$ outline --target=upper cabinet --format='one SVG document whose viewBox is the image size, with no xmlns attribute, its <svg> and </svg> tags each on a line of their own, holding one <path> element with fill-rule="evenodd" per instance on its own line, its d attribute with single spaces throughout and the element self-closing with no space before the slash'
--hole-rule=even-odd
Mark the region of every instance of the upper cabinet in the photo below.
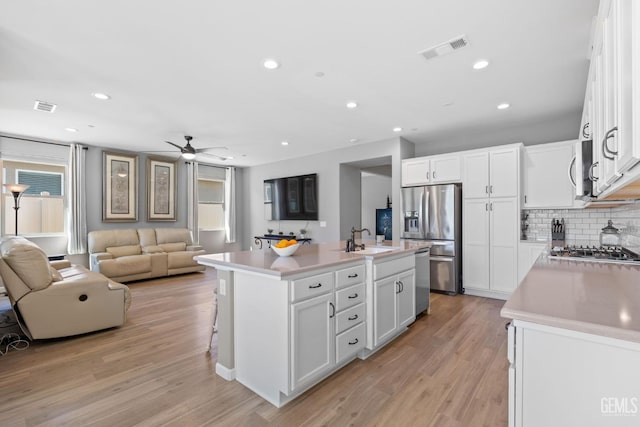
<svg viewBox="0 0 640 427">
<path fill-rule="evenodd" d="M 640 168 L 634 167 L 640 160 L 640 109 L 640 29 L 637 24 L 640 20 L 640 2 L 633 0 L 601 0 L 595 34 L 580 133 L 593 140 L 593 156 L 592 175 L 595 183 L 594 195 L 608 196 L 633 180 L 640 178 Z"/>
<path fill-rule="evenodd" d="M 509 146 L 472 152 L 463 156 L 463 194 L 464 198 L 509 197 L 518 197 L 518 179 L 512 178 L 518 176 L 520 151 L 519 146 Z"/>
<path fill-rule="evenodd" d="M 565 141 L 556 143 L 551 143 L 525 147 L 523 151 L 523 208 L 528 209 L 547 209 L 574 208 L 575 191 L 571 181 L 575 175 L 572 169 L 575 141 Z"/>
<path fill-rule="evenodd" d="M 408 186 L 423 185 L 457 182 L 461 182 L 461 159 L 459 154 L 453 154 L 449 155 L 443 155 L 406 159 L 402 161 L 402 187 Z"/>
</svg>

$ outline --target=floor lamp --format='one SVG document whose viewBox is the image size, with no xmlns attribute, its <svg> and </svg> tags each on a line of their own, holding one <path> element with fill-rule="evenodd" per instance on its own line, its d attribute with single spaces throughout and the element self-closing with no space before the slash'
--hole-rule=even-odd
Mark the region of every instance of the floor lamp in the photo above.
<svg viewBox="0 0 640 427">
<path fill-rule="evenodd" d="M 24 193 L 30 186 L 21 184 L 4 184 L 3 186 L 10 192 L 12 193 L 14 200 L 14 205 L 13 209 L 15 210 L 15 235 L 18 236 L 18 219 L 19 201 L 21 197 Z"/>
</svg>

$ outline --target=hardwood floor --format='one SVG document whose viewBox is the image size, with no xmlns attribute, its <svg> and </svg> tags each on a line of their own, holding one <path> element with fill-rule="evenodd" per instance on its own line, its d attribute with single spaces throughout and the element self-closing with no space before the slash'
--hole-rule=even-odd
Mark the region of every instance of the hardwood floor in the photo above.
<svg viewBox="0 0 640 427">
<path fill-rule="evenodd" d="M 198 426 L 202 425 L 257 426 L 492 426 L 507 426 L 507 372 L 505 319 L 498 317 L 503 301 L 468 296 L 448 296 L 432 294 L 432 313 L 416 321 L 402 336 L 367 360 L 356 360 L 281 409 L 277 409 L 237 382 L 227 382 L 215 374 L 216 345 L 215 336 L 211 355 L 205 352 L 209 331 L 212 290 L 215 286 L 215 270 L 130 284 L 133 300 L 127 322 L 123 327 L 72 338 L 35 342 L 25 351 L 12 351 L 0 358 L 0 426 Z"/>
</svg>

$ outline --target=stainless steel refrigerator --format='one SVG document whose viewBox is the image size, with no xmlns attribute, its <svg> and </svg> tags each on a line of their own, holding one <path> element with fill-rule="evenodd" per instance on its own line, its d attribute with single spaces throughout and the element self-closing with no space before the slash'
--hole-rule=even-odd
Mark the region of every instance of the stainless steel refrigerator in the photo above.
<svg viewBox="0 0 640 427">
<path fill-rule="evenodd" d="M 462 196 L 460 184 L 447 184 L 416 187 L 408 187 L 402 188 L 401 200 L 402 204 L 401 213 L 402 223 L 401 238 L 408 239 L 424 240 L 432 243 L 430 254 L 430 286 L 432 291 L 444 292 L 452 295 L 463 292 L 462 281 Z"/>
</svg>

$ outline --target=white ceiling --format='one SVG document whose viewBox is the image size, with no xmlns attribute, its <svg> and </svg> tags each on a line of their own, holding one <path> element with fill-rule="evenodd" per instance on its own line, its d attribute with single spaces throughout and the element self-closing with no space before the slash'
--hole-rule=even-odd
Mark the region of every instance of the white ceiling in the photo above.
<svg viewBox="0 0 640 427">
<path fill-rule="evenodd" d="M 582 107 L 588 67 L 587 55 L 592 18 L 597 14 L 597 0 L 439 0 L 413 0 L 401 1 L 363 0 L 179 1 L 20 0 L 3 2 L 0 15 L 0 132 L 137 151 L 166 150 L 165 139 L 183 145 L 183 134 L 194 135 L 194 147 L 228 146 L 212 153 L 235 157 L 227 164 L 250 166 L 348 146 L 382 140 L 399 135 L 420 145 L 431 141 L 471 136 L 475 129 L 513 128 L 563 117 L 578 117 Z M 465 33 L 470 46 L 428 62 L 416 53 Z M 33 110 L 34 100 L 50 101 L 59 107 L 53 115 Z M 262 59 L 276 57 L 283 66 L 271 71 L 262 68 Z M 577 120 L 565 120 L 558 132 L 577 134 Z M 473 71 L 472 64 L 482 57 L 492 62 L 486 70 Z M 90 95 L 99 91 L 113 96 L 109 101 L 98 101 Z M 344 108 L 347 100 L 356 100 L 360 106 L 355 111 Z M 513 108 L 502 111 L 495 109 L 499 102 L 510 102 Z M 405 129 L 399 134 L 391 131 L 396 125 Z M 78 128 L 77 134 L 64 131 L 66 127 Z"/>
</svg>

